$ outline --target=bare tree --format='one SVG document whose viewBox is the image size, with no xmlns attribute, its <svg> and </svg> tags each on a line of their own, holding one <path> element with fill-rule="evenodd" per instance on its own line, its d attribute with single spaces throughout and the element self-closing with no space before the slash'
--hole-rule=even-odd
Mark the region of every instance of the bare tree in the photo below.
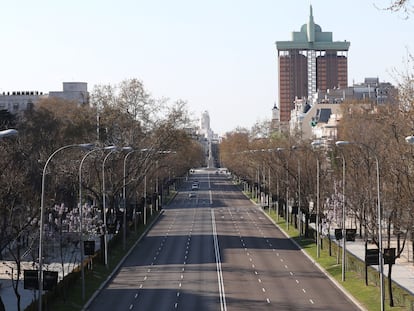
<svg viewBox="0 0 414 311">
<path fill-rule="evenodd" d="M 406 14 L 408 16 L 413 10 L 413 5 L 412 5 L 410 0 L 392 0 L 389 5 L 384 8 L 387 10 L 389 10 L 393 12 L 402 12 Z"/>
</svg>

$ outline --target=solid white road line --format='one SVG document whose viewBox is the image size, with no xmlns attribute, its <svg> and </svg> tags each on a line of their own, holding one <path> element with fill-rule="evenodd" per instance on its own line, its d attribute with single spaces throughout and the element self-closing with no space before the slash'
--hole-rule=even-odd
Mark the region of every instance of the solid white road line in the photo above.
<svg viewBox="0 0 414 311">
<path fill-rule="evenodd" d="M 216 225 L 214 211 L 213 209 L 211 210 L 212 224 L 213 238 L 215 251 L 216 265 L 218 281 L 219 288 L 220 304 L 221 311 L 227 311 L 227 310 L 224 287 L 222 270 L 221 265 L 221 260 L 220 253 L 219 244 L 217 236 Z"/>
</svg>

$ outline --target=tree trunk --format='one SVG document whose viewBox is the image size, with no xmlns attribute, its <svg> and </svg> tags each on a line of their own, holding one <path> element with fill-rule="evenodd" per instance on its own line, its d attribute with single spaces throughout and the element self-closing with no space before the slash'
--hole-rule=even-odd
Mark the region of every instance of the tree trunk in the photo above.
<svg viewBox="0 0 414 311">
<path fill-rule="evenodd" d="M 1 295 L 0 297 L 0 311 L 5 311 L 5 307 L 2 300 Z"/>
<path fill-rule="evenodd" d="M 368 286 L 368 266 L 365 262 L 364 267 L 365 265 L 365 285 Z M 365 241 L 365 255 L 367 252 L 367 243 L 368 243 L 366 239 Z"/>
<path fill-rule="evenodd" d="M 388 281 L 388 287 L 390 302 L 390 306 L 393 307 L 394 307 L 393 295 L 392 288 L 392 276 L 391 278 L 392 272 L 392 264 L 389 264 Z"/>
<path fill-rule="evenodd" d="M 329 226 L 328 229 L 328 233 L 329 249 L 329 256 L 332 256 L 332 242 L 331 237 L 329 233 L 330 232 L 329 230 Z"/>
<path fill-rule="evenodd" d="M 307 212 L 305 215 L 305 232 L 304 234 L 306 238 L 309 238 L 309 215 Z"/>
</svg>

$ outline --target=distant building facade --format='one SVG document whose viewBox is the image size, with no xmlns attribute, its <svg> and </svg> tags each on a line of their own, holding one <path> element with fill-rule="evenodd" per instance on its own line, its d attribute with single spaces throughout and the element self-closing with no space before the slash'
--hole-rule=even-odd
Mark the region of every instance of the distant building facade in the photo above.
<svg viewBox="0 0 414 311">
<path fill-rule="evenodd" d="M 370 103 L 375 105 L 394 104 L 397 94 L 397 90 L 391 83 L 385 82 L 380 82 L 378 78 L 365 78 L 364 82 L 356 84 L 350 87 L 329 89 L 325 91 L 319 91 L 314 93 L 311 97 L 296 98 L 294 101 L 294 107 L 291 111 L 291 119 L 289 123 L 289 127 L 290 135 L 298 136 L 298 138 L 307 139 L 336 140 L 337 126 L 341 118 L 341 104 L 346 101 L 357 101 L 363 103 Z"/>
<path fill-rule="evenodd" d="M 53 97 L 76 102 L 80 105 L 89 104 L 89 94 L 87 90 L 87 83 L 83 82 L 63 82 L 63 91 L 52 91 L 47 94 L 37 91 L 22 91 L 4 92 L 0 93 L 0 110 L 5 110 L 13 114 L 15 114 L 33 108 L 40 100 Z"/>
<path fill-rule="evenodd" d="M 219 139 L 218 135 L 214 133 L 210 126 L 210 117 L 208 111 L 204 111 L 200 117 L 200 121 L 198 131 L 197 130 L 198 135 L 198 139 L 204 149 L 206 160 L 206 166 L 210 168 L 219 166 L 219 151 L 218 149 Z"/>
<path fill-rule="evenodd" d="M 212 132 L 210 126 L 210 119 L 208 111 L 204 111 L 201 115 L 200 120 L 199 133 L 207 139 L 211 139 Z"/>
<path fill-rule="evenodd" d="M 309 22 L 302 26 L 300 32 L 292 32 L 292 40 L 288 41 L 277 41 L 276 45 L 278 53 L 279 100 L 280 120 L 279 129 L 287 132 L 295 98 L 306 98 L 318 91 L 324 91 L 335 88 L 347 88 L 348 70 L 347 53 L 351 42 L 343 41 L 333 41 L 333 37 L 332 32 L 323 32 L 321 27 L 314 22 L 312 9 L 311 5 L 310 10 Z"/>
<path fill-rule="evenodd" d="M 280 111 L 275 102 L 273 109 L 272 107 L 272 111 L 271 126 L 271 131 L 274 132 L 279 130 L 280 120 Z"/>
<path fill-rule="evenodd" d="M 0 95 L 0 110 L 5 110 L 13 114 L 17 114 L 23 111 L 27 110 L 32 109 L 37 102 L 43 98 L 47 98 L 47 95 L 45 95 L 41 92 L 37 91 L 14 91 L 12 92 L 2 92 Z"/>
<path fill-rule="evenodd" d="M 76 102 L 80 105 L 88 104 L 89 102 L 89 94 L 87 88 L 87 83 L 85 82 L 63 82 L 63 90 L 61 91 L 53 91 L 49 92 L 49 97 L 61 98 L 62 99 Z"/>
</svg>

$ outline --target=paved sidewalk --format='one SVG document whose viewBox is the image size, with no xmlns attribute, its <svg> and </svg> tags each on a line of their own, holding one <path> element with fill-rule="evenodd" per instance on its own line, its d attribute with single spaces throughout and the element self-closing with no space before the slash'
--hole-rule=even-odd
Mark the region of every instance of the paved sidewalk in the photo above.
<svg viewBox="0 0 414 311">
<path fill-rule="evenodd" d="M 396 263 L 392 266 L 392 280 L 401 287 L 414 296 L 414 273 L 413 250 L 413 246 L 410 240 L 407 238 L 401 257 L 396 259 Z M 362 261 L 365 261 L 365 241 L 357 237 L 355 242 L 349 241 L 346 242 L 346 250 L 358 258 Z M 340 225 L 336 225 L 334 220 L 332 219 L 330 234 L 331 238 L 335 243 L 339 243 L 342 248 L 342 240 L 338 241 L 335 239 L 334 228 L 342 227 Z M 390 247 L 397 248 L 397 236 L 392 235 L 391 238 Z M 388 264 L 384 264 L 384 279 L 388 278 Z M 351 224 L 352 221 L 349 216 L 346 227 L 355 228 L 355 224 Z M 386 244 L 385 239 L 385 229 L 383 232 L 383 247 L 384 249 Z M 378 265 L 370 266 L 378 271 L 380 270 Z M 368 248 L 376 248 L 376 245 L 368 245 Z M 315 228 L 314 224 L 310 225 Z"/>
<path fill-rule="evenodd" d="M 414 296 L 414 268 L 412 243 L 408 238 L 407 240 L 400 258 L 397 258 L 395 263 L 392 268 L 392 280 L 402 288 Z M 363 261 L 365 261 L 365 241 L 357 237 L 354 242 L 350 241 L 346 241 L 346 251 Z M 335 223 L 332 221 L 330 232 L 331 240 L 335 243 L 340 243 L 340 247 L 342 248 L 342 240 L 338 241 L 335 238 Z M 390 246 L 397 248 L 397 237 L 392 235 Z M 384 281 L 388 276 L 388 263 L 383 265 Z M 378 271 L 379 271 L 379 266 L 377 265 L 370 266 Z M 368 245 L 368 248 L 376 248 L 376 245 Z M 315 230 L 315 224 L 313 223 L 309 225 Z M 384 239 L 385 235 L 383 235 L 383 247 L 385 247 L 385 241 Z M 353 227 L 348 222 L 347 227 Z M 387 288 L 384 292 L 387 293 Z"/>
<path fill-rule="evenodd" d="M 0 295 L 4 305 L 6 311 L 17 310 L 17 299 L 12 285 L 11 276 L 11 268 L 9 268 L 15 264 L 11 261 L 2 261 L 0 264 L 0 281 L 1 285 L 0 290 Z M 19 282 L 19 293 L 21 296 L 21 301 L 20 306 L 23 311 L 33 301 L 37 299 L 38 291 L 28 290 L 24 289 L 24 285 L 23 274 Z M 54 271 L 59 271 L 59 281 L 62 276 L 62 272 L 61 263 L 57 262 L 48 265 L 48 269 Z M 23 262 L 22 265 L 22 270 L 27 269 L 33 269 L 32 262 Z M 65 272 L 73 269 L 74 265 L 68 262 L 65 266 Z"/>
<path fill-rule="evenodd" d="M 392 268 L 392 280 L 400 286 L 409 292 L 414 295 L 414 262 L 409 262 L 407 257 L 408 256 L 404 255 L 400 258 L 396 259 L 396 264 Z M 364 241 L 357 238 L 355 242 L 346 242 L 346 248 L 348 252 L 349 252 L 363 261 L 365 258 L 365 248 Z M 388 277 L 388 265 L 384 265 L 384 278 Z M 378 266 L 371 266 L 375 268 L 378 270 Z M 407 252 L 404 252 L 405 255 Z M 408 245 L 404 246 L 407 247 Z"/>
<path fill-rule="evenodd" d="M 3 273 L 0 279 L 1 284 L 0 295 L 4 305 L 6 311 L 13 310 L 17 310 L 17 300 L 12 285 L 12 283 L 9 277 L 4 278 Z M 21 295 L 21 307 L 23 311 L 32 301 L 33 297 L 33 292 L 28 290 L 23 290 L 23 279 L 19 285 L 19 292 Z"/>
<path fill-rule="evenodd" d="M 412 295 L 414 296 L 414 270 L 413 245 L 409 239 L 407 239 L 401 257 L 396 259 L 396 263 L 392 266 L 392 280 L 402 288 Z M 356 238 L 355 242 L 347 241 L 346 244 L 346 251 L 363 261 L 365 261 L 365 241 L 361 239 Z M 339 242 L 342 248 L 342 240 L 336 241 L 334 232 L 336 227 L 341 227 L 334 224 L 336 223 L 332 221 L 329 233 L 333 242 L 338 243 Z M 393 236 L 391 239 L 391 247 L 397 248 L 397 237 Z M 384 263 L 384 279 L 388 278 L 388 265 Z M 380 270 L 378 265 L 370 266 L 378 271 Z M 252 202 L 263 210 L 263 204 L 262 205 Z M 310 222 L 309 226 L 315 229 L 315 224 Z M 373 245 L 369 245 L 370 249 L 375 247 Z M 353 226 L 347 223 L 347 227 L 351 227 Z M 385 242 L 383 239 L 383 247 L 385 246 Z M 268 211 L 264 210 L 267 215 Z"/>
<path fill-rule="evenodd" d="M 400 258 L 397 258 L 395 263 L 392 268 L 392 280 L 402 288 L 412 295 L 414 296 L 414 263 L 411 254 L 411 262 L 409 259 L 410 252 L 413 253 L 412 244 L 406 242 L 405 246 Z M 348 254 L 350 253 L 362 261 L 365 261 L 365 240 L 356 238 L 355 242 L 347 241 L 346 244 L 346 250 Z M 342 248 L 342 240 L 338 241 L 335 238 L 335 229 L 331 228 L 330 232 L 331 240 L 335 243 L 340 243 L 340 247 Z M 388 265 L 384 264 L 383 267 L 384 279 L 386 279 L 388 275 Z M 391 247 L 397 247 L 397 240 L 395 236 L 391 241 Z M 252 201 L 257 206 L 268 216 L 268 212 L 259 205 Z M 370 266 L 378 271 L 380 270 L 378 265 Z M 315 228 L 315 224 L 311 222 L 310 227 Z M 375 246 L 369 244 L 368 248 L 374 248 Z M 335 284 L 336 282 L 332 277 L 331 279 Z M 385 289 L 386 296 L 388 289 Z M 344 292 L 349 295 L 349 293 L 345 290 Z M 360 306 L 363 311 L 365 309 L 361 306 Z M 354 297 L 349 296 L 351 300 Z M 384 240 L 382 245 L 385 245 Z M 342 287 L 338 282 L 337 284 Z M 317 264 L 316 260 L 314 264 Z"/>
<path fill-rule="evenodd" d="M 407 238 L 401 257 L 396 259 L 396 263 L 392 266 L 392 280 L 401 287 L 414 296 L 414 272 L 413 243 Z M 355 242 L 347 241 L 346 244 L 346 251 L 363 261 L 365 261 L 365 241 L 357 237 Z M 331 217 L 331 224 L 329 233 L 332 241 L 335 243 L 340 243 L 340 247 L 342 248 L 342 240 L 336 241 L 334 229 L 342 226 L 338 225 L 334 217 Z M 397 248 L 397 236 L 391 236 L 390 247 Z M 352 217 L 348 217 L 346 227 L 349 228 L 355 228 Z M 384 264 L 384 279 L 388 278 L 388 264 Z M 385 229 L 383 232 L 383 249 L 386 245 L 385 238 Z M 380 270 L 378 265 L 370 266 L 378 271 Z M 315 229 L 315 222 L 308 225 L 314 229 Z M 369 245 L 368 248 L 377 248 L 373 245 Z M 340 217 L 338 220 L 341 221 Z M 387 293 L 387 288 L 385 292 Z"/>
</svg>

